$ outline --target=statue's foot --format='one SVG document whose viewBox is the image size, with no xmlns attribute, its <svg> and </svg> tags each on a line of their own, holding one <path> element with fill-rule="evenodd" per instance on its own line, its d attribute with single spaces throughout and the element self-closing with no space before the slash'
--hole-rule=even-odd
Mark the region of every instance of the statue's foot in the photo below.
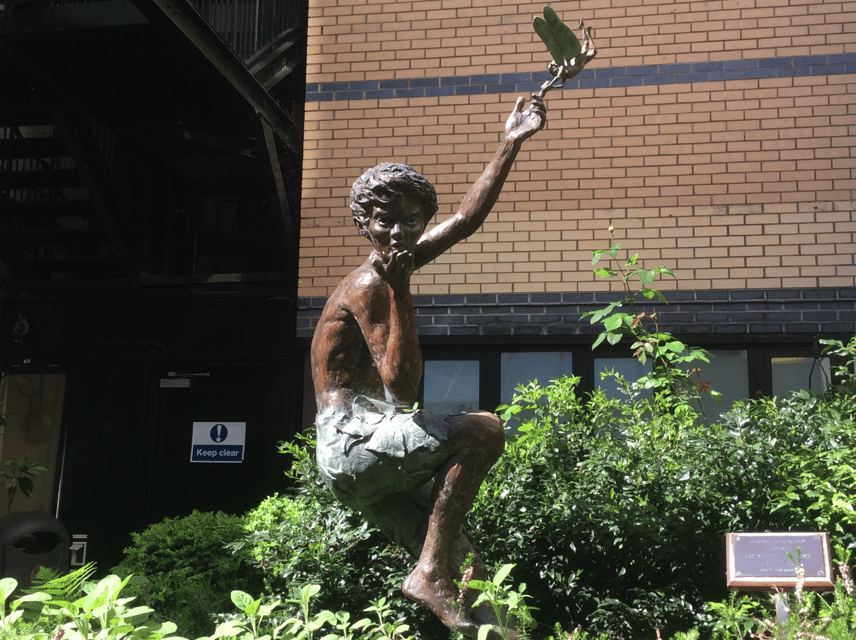
<svg viewBox="0 0 856 640">
<path fill-rule="evenodd" d="M 447 627 L 457 629 L 467 637 L 477 637 L 479 628 L 466 611 L 464 607 L 457 605 L 456 600 L 458 592 L 450 578 L 435 578 L 418 565 L 405 581 L 402 587 L 403 593 L 411 599 L 429 608 Z"/>
</svg>

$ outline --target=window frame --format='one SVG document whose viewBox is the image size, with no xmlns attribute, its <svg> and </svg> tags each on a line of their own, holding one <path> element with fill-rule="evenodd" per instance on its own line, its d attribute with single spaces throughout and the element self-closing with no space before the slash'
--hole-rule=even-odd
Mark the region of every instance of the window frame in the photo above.
<svg viewBox="0 0 856 640">
<path fill-rule="evenodd" d="M 564 351 L 572 353 L 573 376 L 580 376 L 579 390 L 586 394 L 597 387 L 595 359 L 633 357 L 626 340 L 614 346 L 602 345 L 595 350 L 591 348 L 594 336 L 574 336 L 572 340 L 551 339 L 532 341 L 480 337 L 467 340 L 458 336 L 442 342 L 438 339 L 425 340 L 422 347 L 424 360 L 478 360 L 480 373 L 479 388 L 479 409 L 493 412 L 501 402 L 501 358 L 503 353 L 516 352 L 547 352 Z M 841 359 L 835 356 L 822 356 L 814 336 L 783 337 L 779 336 L 714 336 L 676 335 L 683 342 L 712 351 L 728 351 L 741 350 L 746 351 L 748 392 L 747 399 L 762 396 L 772 396 L 772 357 L 821 357 L 830 359 L 830 384 L 836 384 L 837 378 L 834 372 Z M 424 380 L 420 383 L 419 398 L 423 400 Z M 827 336 L 831 339 L 850 339 L 842 336 Z"/>
</svg>

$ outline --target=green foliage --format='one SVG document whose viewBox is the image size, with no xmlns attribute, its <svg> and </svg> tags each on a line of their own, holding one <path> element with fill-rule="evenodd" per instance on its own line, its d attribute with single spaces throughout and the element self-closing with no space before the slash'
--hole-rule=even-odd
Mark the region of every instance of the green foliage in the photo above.
<svg viewBox="0 0 856 640">
<path fill-rule="evenodd" d="M 90 583 L 84 586 L 85 596 L 74 601 L 48 600 L 43 613 L 48 617 L 55 617 L 64 633 L 61 637 L 67 637 L 73 640 L 95 638 L 99 640 L 120 640 L 143 639 L 158 640 L 176 631 L 176 625 L 171 622 L 159 622 L 151 618 L 154 610 L 147 606 L 129 606 L 134 597 L 120 597 L 121 592 L 129 582 L 130 577 L 122 581 L 117 575 L 110 575 L 96 583 Z"/>
<path fill-rule="evenodd" d="M 726 421 L 767 435 L 769 451 L 775 452 L 775 470 L 766 485 L 768 524 L 784 529 L 804 529 L 827 531 L 845 546 L 856 546 L 856 514 L 853 509 L 853 497 L 856 493 L 856 408 L 849 393 L 844 393 L 838 388 L 819 395 L 800 390 L 785 399 L 761 399 L 748 403 L 737 403 L 732 411 L 724 417 Z"/>
<path fill-rule="evenodd" d="M 135 605 L 133 597 L 124 597 L 123 591 L 130 583 L 130 578 L 122 579 L 114 574 L 98 582 L 87 583 L 84 587 L 85 596 L 72 600 L 59 600 L 45 593 L 30 594 L 7 603 L 8 597 L 17 587 L 16 580 L 9 578 L 0 580 L 0 640 L 60 640 L 186 640 L 173 634 L 177 628 L 173 622 L 156 622 L 151 607 Z M 229 597 L 240 612 L 217 626 L 212 635 L 201 637 L 197 640 L 213 640 L 223 638 L 237 638 L 244 640 L 414 640 L 408 625 L 395 613 L 386 598 L 374 599 L 364 610 L 366 616 L 353 623 L 349 612 L 322 610 L 314 614 L 321 586 L 310 584 L 293 590 L 293 597 L 285 602 L 297 605 L 296 614 L 288 617 L 279 600 L 268 602 L 263 598 L 255 599 L 243 590 L 233 590 Z M 36 623 L 27 622 L 20 614 L 26 605 L 39 605 L 41 616 Z M 515 592 L 508 592 L 509 599 Z"/>
<path fill-rule="evenodd" d="M 651 286 L 659 275 L 677 276 L 670 268 L 663 266 L 647 269 L 640 263 L 638 253 L 619 260 L 621 244 L 614 241 L 613 227 L 609 227 L 611 247 L 594 251 L 592 262 L 594 266 L 606 255 L 611 266 L 597 268 L 594 272 L 602 278 L 618 278 L 624 293 L 624 297 L 599 310 L 583 314 L 583 318 L 589 317 L 592 324 L 602 323 L 604 329 L 593 344 L 593 350 L 604 342 L 614 346 L 627 336 L 633 340 L 631 347 L 634 356 L 643 364 L 650 360 L 653 364 L 652 372 L 639 379 L 630 387 L 653 390 L 657 409 L 664 410 L 686 409 L 688 400 L 697 400 L 700 393 L 709 393 L 714 397 L 719 397 L 719 393 L 698 379 L 700 368 L 692 365 L 697 362 L 709 362 L 709 355 L 704 349 L 688 346 L 667 332 L 660 331 L 658 315 L 655 308 L 650 313 L 636 309 L 636 293 L 630 285 L 638 280 L 640 286 L 638 294 L 647 300 L 667 301 L 663 294 Z M 645 323 L 654 325 L 651 330 Z"/>
<path fill-rule="evenodd" d="M 856 523 L 844 495 L 854 495 L 849 482 L 855 407 L 841 385 L 822 395 L 800 392 L 787 399 L 763 399 L 739 403 L 716 424 L 708 425 L 699 416 L 688 394 L 645 396 L 638 385 L 619 380 L 628 397 L 612 398 L 599 391 L 585 398 L 577 392 L 578 378 L 561 378 L 543 386 L 535 382 L 522 386 L 502 417 L 506 420 L 527 416 L 484 485 L 468 519 L 468 531 L 488 564 L 515 564 L 512 575 L 539 608 L 537 638 L 558 625 L 621 638 L 688 633 L 697 626 L 707 636 L 714 630 L 706 603 L 725 598 L 724 566 L 724 533 L 752 530 L 806 528 L 831 531 L 848 546 L 856 541 Z M 289 497 L 278 497 L 247 519 L 248 535 L 241 541 L 266 568 L 266 581 L 271 592 L 284 595 L 292 585 L 321 581 L 321 605 L 328 610 L 361 611 L 369 597 L 396 598 L 410 562 L 359 519 L 339 506 L 320 483 L 308 450 L 296 445 L 287 451 L 294 457 L 299 489 Z M 396 600 L 418 637 L 442 637 L 443 628 L 429 628 L 432 619 Z"/>
<path fill-rule="evenodd" d="M 156 621 L 152 608 L 135 604 L 133 598 L 122 593 L 131 580 L 111 575 L 99 581 L 85 584 L 82 597 L 64 601 L 45 593 L 33 593 L 9 602 L 9 596 L 18 586 L 12 578 L 0 579 L 0 640 L 42 640 L 64 638 L 71 640 L 186 640 L 173 634 L 177 630 L 174 623 Z M 671 640 L 698 640 L 703 635 L 714 640 L 738 640 L 754 638 L 849 640 L 856 636 L 856 600 L 849 566 L 850 552 L 839 545 L 837 549 L 839 574 L 832 595 L 807 592 L 802 588 L 805 575 L 798 556 L 796 561 L 797 588 L 787 598 L 790 619 L 783 623 L 775 618 L 775 602 L 765 595 L 757 599 L 735 594 L 725 601 L 709 603 L 705 624 L 674 633 Z M 229 638 L 248 640 L 413 640 L 424 636 L 412 635 L 409 626 L 393 610 L 386 597 L 373 601 L 364 610 L 366 616 L 353 623 L 348 611 L 316 610 L 321 587 L 315 583 L 294 589 L 286 602 L 296 605 L 295 614 L 288 615 L 281 600 L 256 599 L 242 590 L 231 591 L 231 600 L 239 612 L 217 626 L 213 634 L 197 640 Z M 523 585 L 516 591 L 508 588 L 505 583 L 513 567 L 506 564 L 498 570 L 493 580 L 481 582 L 473 580 L 465 587 L 482 591 L 476 601 L 491 606 L 501 624 L 497 627 L 485 625 L 478 630 L 478 640 L 509 638 L 510 621 L 517 619 L 518 637 L 529 638 L 524 628 L 532 626 Z M 580 625 L 568 634 L 558 622 L 548 640 L 614 640 L 622 634 L 584 631 Z M 41 615 L 35 623 L 27 621 L 21 612 L 33 606 L 41 608 Z M 640 637 L 664 638 L 657 626 L 652 633 Z"/>
<path fill-rule="evenodd" d="M 134 598 L 121 597 L 121 592 L 128 582 L 112 574 L 98 582 L 92 582 L 84 584 L 82 597 L 64 600 L 43 592 L 30 593 L 8 603 L 8 596 L 17 588 L 17 582 L 11 578 L 0 579 L 0 640 L 42 640 L 63 638 L 70 640 L 160 640 L 172 634 L 176 628 L 173 623 L 161 623 L 152 618 L 153 610 L 145 606 L 130 606 Z M 23 613 L 34 608 L 39 613 L 35 621 L 27 620 Z M 82 574 L 76 571 L 75 581 Z"/>
<path fill-rule="evenodd" d="M 805 573 L 798 556 L 795 560 L 797 584 L 793 592 L 753 597 L 746 595 L 738 596 L 734 594 L 726 601 L 709 603 L 713 621 L 713 640 L 742 640 L 746 638 L 779 638 L 783 640 L 852 640 L 856 635 L 856 596 L 850 572 L 850 551 L 837 544 L 836 550 L 839 573 L 832 594 L 804 590 Z M 776 609 L 776 598 L 781 598 L 787 610 L 787 620 L 779 620 Z"/>
<path fill-rule="evenodd" d="M 729 599 L 718 603 L 709 602 L 709 610 L 714 614 L 713 631 L 717 638 L 724 640 L 740 640 L 754 631 L 758 623 L 756 616 L 760 614 L 758 604 L 747 595 L 738 595 L 736 591 L 731 593 Z"/>
<path fill-rule="evenodd" d="M 211 638 L 218 638 L 239 636 L 244 637 L 260 638 L 264 640 L 274 640 L 280 638 L 288 622 L 283 623 L 275 627 L 272 632 L 261 635 L 261 629 L 265 628 L 273 613 L 280 606 L 280 601 L 264 604 L 261 598 L 255 599 L 244 591 L 236 590 L 231 592 L 231 599 L 234 604 L 244 615 L 240 618 L 235 618 L 219 625 Z"/>
<path fill-rule="evenodd" d="M 29 453 L 25 453 L 22 459 L 16 462 L 11 460 L 6 461 L 4 465 L 0 467 L 0 480 L 7 488 L 7 510 L 11 510 L 14 499 L 19 491 L 26 497 L 30 497 L 34 489 L 34 477 L 47 469 L 44 465 L 31 460 Z"/>
<path fill-rule="evenodd" d="M 605 326 L 599 340 L 616 344 L 629 335 L 636 358 L 654 360 L 653 372 L 634 382 L 615 376 L 626 398 L 610 398 L 602 390 L 583 398 L 577 391 L 578 378 L 562 378 L 542 387 L 537 381 L 520 387 L 512 405 L 501 408 L 503 421 L 528 415 L 485 483 L 468 520 L 474 542 L 489 562 L 515 562 L 514 580 L 526 583 L 542 625 L 579 625 L 590 631 L 620 638 L 650 636 L 658 629 L 666 633 L 684 632 L 705 621 L 706 602 L 724 598 L 724 533 L 731 531 L 804 528 L 832 531 L 847 544 L 853 544 L 856 527 L 851 498 L 854 493 L 854 407 L 845 368 L 840 385 L 821 396 L 800 392 L 785 400 L 767 399 L 739 403 L 716 424 L 708 425 L 694 403 L 703 388 L 692 379 L 693 360 L 707 356 L 654 327 L 653 333 L 643 325 L 648 316 L 635 309 L 630 283 L 639 280 L 644 299 L 661 297 L 651 286 L 657 274 L 671 275 L 667 268 L 645 269 L 635 256 L 618 262 L 619 244 L 595 253 L 595 261 L 606 255 L 617 265 L 599 270 L 604 277 L 619 277 L 626 297 L 591 316 Z M 837 343 L 828 348 L 848 350 Z"/>
<path fill-rule="evenodd" d="M 46 593 L 54 599 L 65 600 L 75 599 L 82 591 L 84 583 L 92 577 L 96 569 L 95 562 L 90 562 L 70 573 L 62 574 L 48 567 L 40 567 L 32 582 L 31 588 L 26 591 L 30 593 Z"/>
<path fill-rule="evenodd" d="M 846 345 L 838 340 L 828 340 L 822 339 L 818 341 L 824 345 L 824 354 L 838 358 L 839 363 L 835 369 L 839 384 L 838 391 L 845 393 L 856 393 L 856 335 L 854 335 Z"/>
<path fill-rule="evenodd" d="M 319 584 L 318 606 L 325 610 L 357 612 L 366 609 L 377 598 L 386 598 L 398 610 L 405 612 L 410 623 L 428 638 L 447 634 L 445 627 L 426 609 L 406 599 L 399 589 L 412 567 L 412 560 L 407 552 L 393 545 L 376 529 L 368 524 L 357 514 L 341 506 L 322 482 L 312 452 L 314 448 L 313 434 L 309 433 L 293 442 L 281 444 L 281 452 L 293 459 L 289 477 L 295 481 L 295 489 L 288 495 L 273 495 L 244 517 L 244 535 L 228 546 L 232 551 L 247 554 L 263 571 L 266 594 L 283 600 L 283 608 L 290 614 L 297 614 L 297 605 L 286 598 L 295 586 Z"/>
<path fill-rule="evenodd" d="M 358 628 L 364 623 L 368 630 L 363 636 L 364 640 L 397 639 L 404 639 L 406 633 L 410 630 L 410 626 L 399 620 L 395 620 L 395 615 L 391 609 L 385 597 L 371 602 L 369 606 L 364 609 L 365 613 L 373 614 L 378 620 L 374 623 L 369 619 L 365 619 L 365 623 L 358 621 L 354 626 Z M 333 640 L 336 636 L 328 636 L 323 640 Z"/>
<path fill-rule="evenodd" d="M 674 636 L 672 640 L 699 640 L 700 634 L 699 630 L 696 628 L 685 632 L 677 632 Z"/>
<path fill-rule="evenodd" d="M 505 582 L 514 565 L 508 564 L 498 569 L 491 581 L 470 580 L 466 587 L 480 592 L 473 604 L 473 608 L 483 605 L 489 605 L 498 624 L 498 628 L 488 624 L 481 625 L 478 632 L 478 640 L 487 640 L 492 633 L 497 633 L 502 640 L 509 640 L 509 629 L 534 627 L 535 623 L 527 602 L 529 596 L 524 594 L 525 584 L 520 586 L 518 591 L 510 589 Z"/>
<path fill-rule="evenodd" d="M 70 573 L 62 574 L 49 567 L 40 567 L 32 582 L 31 587 L 23 591 L 28 595 L 45 594 L 51 599 L 72 601 L 80 597 L 83 591 L 84 584 L 93 576 L 96 566 L 94 562 L 90 562 Z M 21 606 L 23 620 L 39 624 L 39 616 L 43 607 L 40 599 L 24 601 Z"/>
<path fill-rule="evenodd" d="M 550 636 L 547 640 L 611 640 L 608 634 L 591 634 L 587 631 L 583 630 L 581 626 L 577 626 L 572 632 L 565 632 L 561 625 L 557 623 L 554 630 L 554 634 Z M 693 638 L 689 640 L 697 640 L 697 638 Z"/>
<path fill-rule="evenodd" d="M 285 601 L 296 606 L 296 614 L 281 621 L 280 600 L 267 604 L 262 604 L 262 599 L 254 599 L 247 593 L 240 591 L 232 591 L 232 601 L 241 612 L 241 616 L 220 624 L 211 638 L 199 638 L 203 640 L 237 637 L 246 640 L 309 640 L 319 637 L 323 640 L 409 640 L 409 626 L 396 617 L 385 597 L 373 602 L 364 610 L 369 616 L 352 623 L 350 613 L 343 611 L 335 612 L 322 610 L 316 614 L 312 612 L 321 589 L 318 584 L 308 584 L 294 590 L 294 597 Z"/>
<path fill-rule="evenodd" d="M 668 630 L 692 626 L 699 604 L 711 599 L 722 585 L 717 564 L 723 541 L 723 496 L 737 492 L 732 480 L 743 471 L 733 462 L 735 445 L 725 437 L 714 443 L 703 439 L 693 415 L 652 411 L 651 400 L 638 398 L 624 402 L 597 392 L 587 401 L 576 394 L 576 378 L 563 378 L 543 388 L 534 383 L 522 387 L 504 417 L 526 410 L 533 416 L 518 429 L 522 435 L 508 444 L 505 453 L 484 485 L 470 519 L 470 530 L 488 560 L 516 562 L 515 580 L 526 583 L 533 602 L 540 608 L 539 622 L 549 625 L 574 623 L 596 632 L 609 632 L 619 636 L 649 634 L 656 627 Z"/>
<path fill-rule="evenodd" d="M 161 615 L 177 624 L 182 634 L 189 635 L 210 634 L 214 628 L 213 615 L 231 608 L 229 594 L 236 588 L 253 591 L 261 588 L 260 576 L 249 565 L 245 556 L 230 552 L 224 546 L 243 534 L 240 517 L 225 514 L 193 511 L 188 517 L 170 518 L 150 526 L 142 532 L 132 534 L 133 545 L 125 549 L 125 558 L 114 570 L 118 575 L 138 575 L 128 587 L 130 594 L 138 596 Z"/>
<path fill-rule="evenodd" d="M 0 640 L 10 640 L 20 638 L 32 627 L 22 619 L 28 604 L 47 601 L 51 597 L 44 594 L 28 594 L 9 603 L 7 612 L 7 600 L 17 588 L 18 584 L 14 578 L 1 578 L 0 583 Z"/>
<path fill-rule="evenodd" d="M 841 385 L 821 395 L 799 392 L 786 399 L 761 399 L 739 403 L 716 424 L 705 425 L 686 400 L 671 405 L 670 411 L 626 385 L 627 399 L 609 398 L 599 391 L 584 399 L 576 392 L 576 378 L 562 378 L 542 388 L 537 382 L 521 386 L 512 405 L 506 408 L 503 417 L 530 415 L 486 482 L 470 517 L 470 530 L 488 560 L 516 562 L 515 579 L 526 583 L 542 624 L 581 624 L 584 628 L 621 637 L 651 634 L 656 627 L 671 634 L 699 623 L 706 602 L 724 598 L 724 534 L 729 531 L 806 529 L 829 531 L 846 546 L 856 546 L 856 520 L 853 513 L 856 407 Z"/>
</svg>

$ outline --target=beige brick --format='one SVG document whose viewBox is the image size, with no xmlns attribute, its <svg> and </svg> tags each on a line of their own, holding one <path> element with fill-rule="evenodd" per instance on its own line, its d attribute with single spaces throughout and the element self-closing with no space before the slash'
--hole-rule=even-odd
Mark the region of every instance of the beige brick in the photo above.
<svg viewBox="0 0 856 640">
<path fill-rule="evenodd" d="M 778 219 L 804 205 L 854 200 L 852 119 L 856 113 L 851 76 L 828 76 L 568 91 L 550 97 L 551 127 L 525 146 L 496 210 L 515 216 L 507 227 L 487 225 L 480 253 L 461 244 L 449 255 L 466 261 L 468 271 L 480 275 L 480 290 L 561 290 L 562 282 L 503 281 L 502 267 L 521 264 L 503 239 L 514 233 L 514 224 L 526 223 L 527 242 L 542 242 L 549 253 L 553 228 L 564 244 L 599 243 L 602 215 L 592 209 L 607 208 L 609 221 L 621 221 L 628 233 L 649 228 L 660 234 L 645 240 L 660 245 L 683 241 L 679 232 L 697 230 L 706 241 L 732 244 L 707 248 L 765 261 L 795 262 L 796 273 L 751 277 L 693 272 L 693 286 L 782 286 L 782 279 L 802 277 L 798 269 L 810 266 L 793 258 L 853 255 L 852 207 L 837 219 Z M 512 97 L 484 95 L 307 104 L 301 272 L 315 259 L 359 263 L 366 247 L 343 214 L 350 183 L 365 167 L 384 159 L 401 158 L 423 170 L 436 182 L 442 210 L 450 212 L 491 156 Z M 371 40 L 368 16 L 377 14 L 377 3 L 327 3 L 322 12 L 313 0 L 310 34 L 310 82 L 358 79 L 374 73 L 390 78 L 505 71 L 516 66 L 542 68 L 544 52 L 525 21 L 516 22 L 516 8 L 489 0 L 455 10 L 439 0 L 381 5 L 397 18 L 384 38 Z M 690 3 L 597 8 L 607 22 L 624 18 L 628 23 L 600 25 L 602 53 L 595 64 L 628 65 L 735 59 L 735 53 L 759 58 L 793 54 L 797 39 L 815 55 L 844 52 L 843 46 L 828 39 L 846 32 L 829 19 L 842 14 L 818 3 L 789 5 L 773 0 L 766 6 L 739 7 L 725 1 L 717 9 Z M 799 225 L 833 224 L 832 232 L 809 226 L 821 250 L 811 256 L 799 256 L 800 244 L 777 244 L 779 236 L 798 237 Z M 731 208 L 729 234 L 708 225 L 717 217 L 698 214 L 704 206 Z M 301 292 L 334 285 L 338 272 L 302 277 Z M 473 61 L 501 44 L 514 47 L 519 55 L 504 54 L 487 63 Z M 423 286 L 446 293 L 474 283 L 438 283 L 432 274 Z M 670 207 L 697 207 L 693 214 L 681 213 L 677 225 L 666 223 Z M 503 245 L 509 261 L 498 258 L 488 267 L 489 245 Z M 706 247 L 650 246 L 650 251 L 703 251 Z M 743 228 L 732 223 L 738 207 L 756 206 L 744 215 Z M 657 212 L 636 216 L 620 207 Z M 762 239 L 754 257 L 749 239 Z M 446 261 L 437 275 L 453 276 Z M 720 42 L 705 43 L 705 35 L 720 37 Z M 663 22 L 638 22 L 649 15 Z M 814 280 L 841 276 L 811 274 Z M 533 222 L 548 224 L 541 232 Z M 694 259 L 713 259 L 693 252 Z M 794 27 L 809 35 L 797 37 Z"/>
</svg>

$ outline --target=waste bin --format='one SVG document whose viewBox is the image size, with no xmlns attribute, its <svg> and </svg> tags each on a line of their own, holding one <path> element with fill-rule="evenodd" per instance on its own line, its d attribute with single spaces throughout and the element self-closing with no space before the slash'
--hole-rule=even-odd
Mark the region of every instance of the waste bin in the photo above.
<svg viewBox="0 0 856 640">
<path fill-rule="evenodd" d="M 62 574 L 68 571 L 70 554 L 70 538 L 66 529 L 56 518 L 41 512 L 19 512 L 0 517 L 0 576 L 16 578 L 20 588 L 28 588 L 40 567 L 48 567 Z"/>
</svg>

